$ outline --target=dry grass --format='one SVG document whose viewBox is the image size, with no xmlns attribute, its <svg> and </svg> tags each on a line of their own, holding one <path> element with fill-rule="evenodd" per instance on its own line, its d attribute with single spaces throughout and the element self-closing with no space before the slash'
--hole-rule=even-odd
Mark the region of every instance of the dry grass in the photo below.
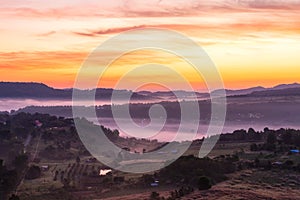
<svg viewBox="0 0 300 200">
<path fill-rule="evenodd" d="M 216 199 L 221 200 L 236 200 L 234 199 L 243 200 L 256 199 L 267 200 L 298 200 L 300 195 L 300 175 L 294 172 L 272 171 L 245 170 L 231 175 L 229 180 L 218 184 L 214 186 L 209 190 L 203 191 L 197 191 L 180 199 L 183 200 L 212 200 Z M 114 197 L 104 198 L 96 198 L 93 200 L 98 200 L 102 199 L 109 200 L 148 200 L 151 193 L 150 191 L 145 191 L 139 193 Z M 156 190 L 161 196 L 168 197 L 171 190 L 166 190 L 162 191 Z"/>
</svg>

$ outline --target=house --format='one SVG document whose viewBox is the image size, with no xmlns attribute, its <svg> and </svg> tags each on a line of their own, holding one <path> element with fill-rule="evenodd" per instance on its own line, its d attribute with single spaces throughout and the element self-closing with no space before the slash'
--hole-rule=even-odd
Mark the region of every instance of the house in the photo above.
<svg viewBox="0 0 300 200">
<path fill-rule="evenodd" d="M 42 127 L 43 124 L 38 120 L 35 120 L 35 124 L 36 128 L 38 128 Z"/>
<path fill-rule="evenodd" d="M 112 172 L 112 170 L 110 169 L 106 169 L 102 170 L 102 168 L 99 173 L 100 176 L 106 176 L 107 174 Z"/>
<path fill-rule="evenodd" d="M 156 180 L 154 182 L 150 184 L 152 188 L 153 187 L 158 187 L 159 186 L 159 182 L 160 181 Z"/>
<path fill-rule="evenodd" d="M 158 187 L 160 185 L 157 183 L 151 183 L 151 187 Z"/>
<path fill-rule="evenodd" d="M 299 154 L 300 152 L 299 150 L 295 149 L 294 150 L 290 150 L 290 153 L 295 154 Z"/>
<path fill-rule="evenodd" d="M 49 170 L 49 166 L 47 165 L 43 165 L 42 167 L 41 165 L 41 170 L 44 171 L 48 171 Z"/>
</svg>

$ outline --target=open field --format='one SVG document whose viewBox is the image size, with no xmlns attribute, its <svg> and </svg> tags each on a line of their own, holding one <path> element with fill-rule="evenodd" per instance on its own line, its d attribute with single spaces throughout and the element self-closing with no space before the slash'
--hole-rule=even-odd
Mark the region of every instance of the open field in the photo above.
<svg viewBox="0 0 300 200">
<path fill-rule="evenodd" d="M 284 199 L 297 200 L 300 194 L 300 174 L 289 170 L 271 169 L 273 170 L 253 169 L 246 169 L 228 175 L 228 180 L 214 185 L 210 190 L 204 191 L 195 190 L 192 194 L 187 195 L 181 198 L 186 200 L 197 199 L 220 199 L 225 200 L 238 199 L 242 200 L 255 199 Z M 114 176 L 124 176 L 127 182 L 117 186 L 107 187 L 100 187 L 98 190 L 82 188 L 72 192 L 72 196 L 83 197 L 78 199 L 85 199 L 98 200 L 102 199 L 109 200 L 145 200 L 149 199 L 151 192 L 155 191 L 159 193 L 161 197 L 167 198 L 176 187 L 169 187 L 161 186 L 154 188 L 139 188 L 125 186 L 127 183 L 136 181 L 142 176 L 138 174 L 129 174 L 115 171 Z M 68 166 L 68 162 L 72 162 L 72 160 L 62 163 L 44 162 L 40 164 L 51 166 L 49 171 L 44 173 L 42 178 L 30 181 L 24 181 L 19 188 L 19 192 L 23 194 L 24 199 L 33 199 L 29 196 L 41 196 L 36 199 L 48 198 L 47 194 L 59 189 L 63 186 L 59 181 L 53 182 L 54 170 L 67 170 Z M 247 160 L 252 159 L 258 156 L 258 152 L 252 152 L 249 150 L 251 143 L 228 143 L 226 144 L 217 144 L 214 149 L 209 155 L 211 157 L 216 157 L 224 155 L 229 155 L 243 152 L 242 158 Z M 196 154 L 199 148 L 194 146 L 185 154 Z M 291 155 L 287 158 L 297 162 L 300 160 L 300 155 Z M 287 156 L 283 155 L 275 158 L 284 161 Z M 264 152 L 262 157 L 268 157 L 272 152 Z M 100 162 L 98 167 L 101 167 Z"/>
<path fill-rule="evenodd" d="M 13 128 L 5 122 L 0 126 L 2 135 L 1 143 L 4 150 L 10 154 L 2 154 L 1 160 L 2 180 L 8 183 L 11 179 L 15 181 L 7 191 L 7 197 L 15 192 L 23 200 L 89 200 L 106 199 L 110 200 L 119 199 L 169 200 L 180 199 L 297 199 L 300 187 L 300 156 L 299 152 L 300 142 L 300 131 L 293 129 L 281 129 L 273 130 L 266 128 L 262 131 L 256 131 L 250 128 L 246 130 L 237 130 L 231 133 L 220 135 L 218 142 L 206 158 L 198 158 L 198 154 L 203 142 L 201 139 L 195 140 L 185 154 L 174 161 L 172 156 L 180 153 L 186 142 L 172 142 L 170 150 L 163 149 L 166 143 L 161 143 L 156 140 L 150 140 L 120 137 L 118 131 L 102 127 L 109 139 L 121 148 L 120 154 L 114 156 L 117 168 L 111 168 L 101 163 L 89 153 L 81 141 L 73 125 L 72 119 L 58 118 L 53 116 L 37 114 L 32 115 L 23 113 L 12 116 L 6 115 L 1 116 L 13 122 Z M 143 166 L 149 167 L 148 163 L 163 164 L 162 168 L 156 172 L 141 174 L 130 174 L 116 170 L 125 167 L 132 167 L 136 163 L 137 155 L 147 153 L 152 156 L 138 161 Z M 98 156 L 109 157 L 113 155 L 107 152 Z M 9 149 L 10 145 L 19 147 L 14 149 Z M 94 126 L 90 123 L 85 121 L 86 126 Z"/>
<path fill-rule="evenodd" d="M 236 173 L 230 175 L 230 180 L 220 183 L 214 186 L 210 190 L 204 191 L 196 191 L 193 193 L 180 199 L 186 200 L 199 199 L 215 199 L 228 200 L 237 199 L 241 200 L 258 199 L 262 199 L 295 200 L 299 199 L 300 191 L 300 181 L 298 173 L 291 173 L 275 171 L 244 170 L 240 172 Z M 144 191 L 139 193 L 128 195 L 123 195 L 118 197 L 100 198 L 94 200 L 100 199 L 111 200 L 140 200 L 144 199 L 147 200 L 154 189 L 150 191 Z M 169 196 L 170 190 L 166 190 L 156 189 L 155 191 L 159 192 L 161 197 L 162 196 L 166 197 Z"/>
</svg>

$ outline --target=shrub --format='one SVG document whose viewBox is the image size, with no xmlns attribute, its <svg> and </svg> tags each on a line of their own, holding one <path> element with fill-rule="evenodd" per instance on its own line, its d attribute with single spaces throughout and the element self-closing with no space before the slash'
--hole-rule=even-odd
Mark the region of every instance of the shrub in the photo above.
<svg viewBox="0 0 300 200">
<path fill-rule="evenodd" d="M 252 151 L 257 151 L 258 149 L 257 145 L 258 144 L 255 143 L 251 144 L 250 149 Z"/>
<path fill-rule="evenodd" d="M 16 195 L 13 194 L 9 199 L 10 200 L 20 200 L 20 198 Z"/>
<path fill-rule="evenodd" d="M 154 192 L 151 193 L 150 198 L 152 200 L 158 200 L 160 195 L 160 194 L 154 191 Z"/>
<path fill-rule="evenodd" d="M 41 175 L 41 169 L 37 166 L 31 166 L 28 171 L 25 177 L 26 179 L 30 180 L 39 178 Z"/>
<path fill-rule="evenodd" d="M 198 189 L 201 190 L 206 190 L 211 188 L 211 182 L 209 178 L 205 176 L 203 176 L 199 178 L 198 183 Z"/>
</svg>

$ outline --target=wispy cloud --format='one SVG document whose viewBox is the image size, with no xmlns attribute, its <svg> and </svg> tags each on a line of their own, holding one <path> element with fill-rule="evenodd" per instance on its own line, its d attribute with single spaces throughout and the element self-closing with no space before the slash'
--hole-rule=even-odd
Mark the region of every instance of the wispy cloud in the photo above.
<svg viewBox="0 0 300 200">
<path fill-rule="evenodd" d="M 36 3 L 31 7 L 29 2 L 27 6 L 19 6 L 16 4 L 8 6 L 2 5 L 0 8 L 2 16 L 8 16 L 18 18 L 24 17 L 37 18 L 70 18 L 79 17 L 83 18 L 90 17 L 169 17 L 192 16 L 200 16 L 206 13 L 239 12 L 260 12 L 263 10 L 276 10 L 280 11 L 289 10 L 300 10 L 300 1 L 296 0 L 215 0 L 206 1 L 192 0 L 187 0 L 183 1 L 177 0 L 148 1 L 132 0 L 116 0 L 114 4 L 99 2 L 100 1 L 79 2 L 72 4 L 64 4 L 62 5 L 54 1 L 52 6 L 50 3 L 48 7 L 42 6 L 42 1 L 40 4 Z"/>
<path fill-rule="evenodd" d="M 56 34 L 58 32 L 54 31 L 48 31 L 50 32 L 40 33 L 42 34 L 37 34 L 37 36 L 41 37 L 45 37 Z"/>
<path fill-rule="evenodd" d="M 252 32 L 265 32 L 267 31 L 271 33 L 283 34 L 289 32 L 296 32 L 300 30 L 299 26 L 296 26 L 296 24 L 300 24 L 300 19 L 293 19 L 295 20 L 287 19 L 282 19 L 282 17 L 275 16 L 272 18 L 266 18 L 259 21 L 255 20 L 251 21 L 234 21 L 236 20 L 225 22 L 213 23 L 191 24 L 156 24 L 158 25 L 150 24 L 144 24 L 133 26 L 118 27 L 110 29 L 101 29 L 81 31 L 73 31 L 72 33 L 79 36 L 92 37 L 96 37 L 102 35 L 119 33 L 130 30 L 142 28 L 159 28 L 175 30 L 185 33 L 193 35 L 194 34 L 200 34 L 206 38 L 210 33 L 210 37 L 216 36 L 220 37 L 221 36 L 226 37 L 242 35 L 247 36 L 251 35 Z M 258 38 L 257 34 L 255 37 Z"/>
<path fill-rule="evenodd" d="M 0 58 L 1 68 L 14 69 L 20 70 L 33 69 L 39 68 L 40 69 L 45 69 L 49 68 L 51 69 L 56 68 L 60 68 L 63 66 L 71 66 L 75 67 L 79 65 L 84 60 L 87 55 L 87 52 L 48 52 L 50 51 L 41 52 L 35 51 L 37 52 L 0 52 Z"/>
<path fill-rule="evenodd" d="M 240 0 L 236 1 L 232 0 L 232 1 L 237 3 L 240 6 L 247 8 L 266 9 L 285 10 L 295 10 L 300 9 L 300 1 L 298 0 Z"/>
<path fill-rule="evenodd" d="M 109 34 L 119 33 L 122 32 L 134 29 L 143 28 L 148 27 L 145 25 L 141 25 L 137 26 L 121 27 L 109 29 L 103 30 L 99 30 L 83 32 L 73 32 L 74 34 L 82 36 L 88 36 L 92 37 L 100 35 Z"/>
</svg>

